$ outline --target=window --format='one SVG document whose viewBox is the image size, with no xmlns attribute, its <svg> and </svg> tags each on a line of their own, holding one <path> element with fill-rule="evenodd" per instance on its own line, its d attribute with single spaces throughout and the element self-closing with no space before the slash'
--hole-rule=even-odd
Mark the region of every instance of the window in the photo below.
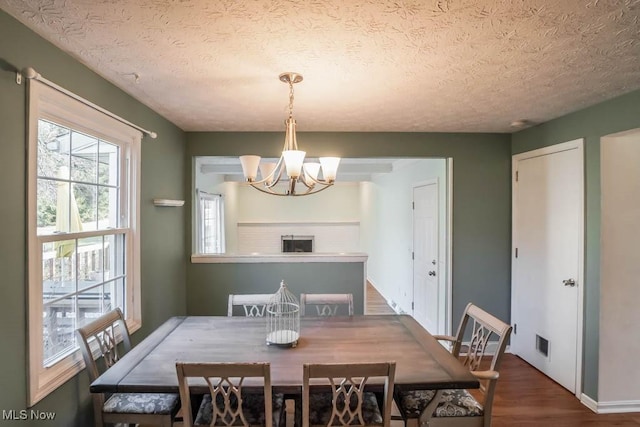
<svg viewBox="0 0 640 427">
<path fill-rule="evenodd" d="M 198 220 L 198 232 L 197 236 L 198 246 L 198 253 L 205 254 L 219 254 L 225 252 L 224 231 L 223 202 L 222 196 L 218 194 L 211 194 L 203 191 L 197 190 Z"/>
<path fill-rule="evenodd" d="M 29 381 L 30 405 L 34 404 L 80 370 L 82 366 L 75 338 L 75 330 L 106 312 L 118 307 L 122 309 L 130 327 L 134 330 L 140 327 L 138 211 L 140 146 L 141 134 L 116 120 L 37 81 L 30 81 L 28 194 L 29 306 Z"/>
</svg>

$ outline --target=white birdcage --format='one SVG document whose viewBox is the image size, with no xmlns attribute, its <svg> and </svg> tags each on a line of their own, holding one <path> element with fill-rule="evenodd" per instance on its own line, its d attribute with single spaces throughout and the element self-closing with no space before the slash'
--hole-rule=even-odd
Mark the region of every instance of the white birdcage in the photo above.
<svg viewBox="0 0 640 427">
<path fill-rule="evenodd" d="M 281 281 L 280 288 L 271 298 L 266 308 L 267 327 L 266 342 L 269 345 L 276 345 L 288 347 L 296 347 L 300 334 L 300 306 L 298 301 L 294 295 L 288 290 L 284 281 Z"/>
</svg>

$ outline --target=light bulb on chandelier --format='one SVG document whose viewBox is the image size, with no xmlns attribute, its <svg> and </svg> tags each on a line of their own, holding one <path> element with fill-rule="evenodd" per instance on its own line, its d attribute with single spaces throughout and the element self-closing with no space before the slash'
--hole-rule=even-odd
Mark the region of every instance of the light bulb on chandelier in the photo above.
<svg viewBox="0 0 640 427">
<path fill-rule="evenodd" d="M 293 84 L 301 82 L 303 78 L 301 74 L 290 72 L 280 74 L 279 79 L 289 85 L 289 115 L 285 122 L 286 129 L 284 146 L 281 156 L 277 162 L 261 162 L 260 156 L 252 155 L 239 156 L 246 182 L 254 188 L 265 193 L 283 196 L 298 196 L 314 194 L 333 185 L 335 181 L 340 160 L 340 157 L 320 157 L 318 162 L 304 162 L 306 153 L 298 149 L 296 134 L 296 122 L 293 116 L 293 107 L 294 95 Z M 288 178 L 288 185 L 279 192 L 276 185 Z M 300 182 L 304 187 L 301 192 L 297 192 L 296 185 Z M 257 179 L 259 169 L 261 180 Z"/>
</svg>

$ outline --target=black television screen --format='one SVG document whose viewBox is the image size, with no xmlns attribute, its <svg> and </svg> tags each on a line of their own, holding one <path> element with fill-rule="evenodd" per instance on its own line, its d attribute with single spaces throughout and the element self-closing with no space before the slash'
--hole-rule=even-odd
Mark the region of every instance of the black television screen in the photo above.
<svg viewBox="0 0 640 427">
<path fill-rule="evenodd" d="M 313 237 L 309 236 L 300 237 L 292 236 L 282 236 L 282 252 L 313 252 Z"/>
</svg>

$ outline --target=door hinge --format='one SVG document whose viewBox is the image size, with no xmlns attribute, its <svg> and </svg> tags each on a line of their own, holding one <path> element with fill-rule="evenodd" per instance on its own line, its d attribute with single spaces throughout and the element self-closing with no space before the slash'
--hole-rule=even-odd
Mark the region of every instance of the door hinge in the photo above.
<svg viewBox="0 0 640 427">
<path fill-rule="evenodd" d="M 513 332 L 515 334 L 517 334 L 517 324 L 514 323 Z"/>
<path fill-rule="evenodd" d="M 416 259 L 415 258 L 415 254 L 416 253 L 412 252 L 412 260 Z"/>
<path fill-rule="evenodd" d="M 516 171 L 515 174 L 515 181 L 518 182 L 519 178 L 519 171 Z"/>
<path fill-rule="evenodd" d="M 414 309 L 414 301 L 413 303 L 412 301 L 411 306 L 412 312 Z"/>
<path fill-rule="evenodd" d="M 415 210 L 415 202 L 412 202 L 412 209 Z"/>
<path fill-rule="evenodd" d="M 518 248 L 515 248 L 515 258 L 518 258 Z"/>
</svg>

